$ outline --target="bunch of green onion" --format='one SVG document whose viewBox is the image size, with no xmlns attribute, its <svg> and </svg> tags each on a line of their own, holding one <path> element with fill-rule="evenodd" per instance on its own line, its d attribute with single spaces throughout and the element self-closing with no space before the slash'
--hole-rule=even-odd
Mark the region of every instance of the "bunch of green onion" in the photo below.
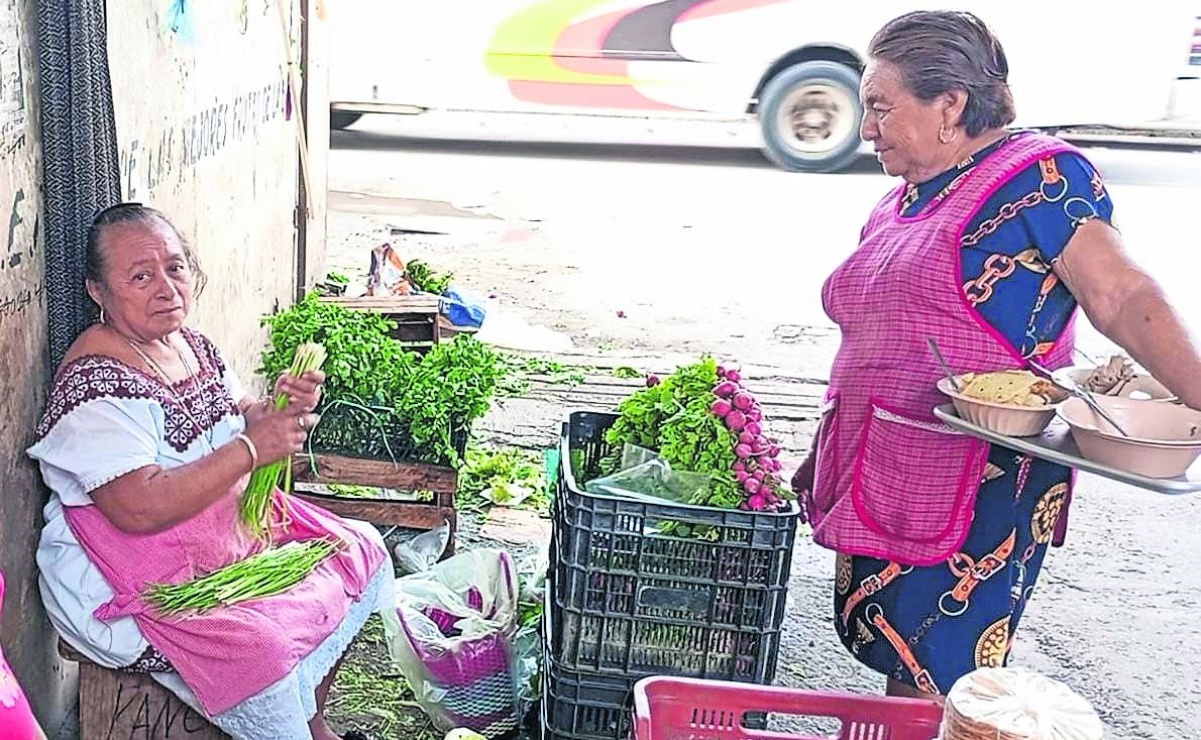
<svg viewBox="0 0 1201 740">
<path fill-rule="evenodd" d="M 339 549 L 337 540 L 323 539 L 292 541 L 279 546 L 269 547 L 254 555 L 207 574 L 179 584 L 150 586 L 144 594 L 144 599 L 161 614 L 169 616 L 186 612 L 201 613 L 218 607 L 270 596 L 284 592 L 303 580 L 322 562 Z"/>
<path fill-rule="evenodd" d="M 280 487 L 282 479 L 286 476 L 285 489 L 290 488 L 291 472 L 291 460 L 287 458 L 255 468 L 240 502 L 240 512 L 242 521 L 257 538 L 266 539 L 270 531 L 270 511 L 275 490 Z M 308 372 L 320 369 L 326 359 L 326 352 L 322 344 L 306 343 L 298 346 L 288 375 L 299 377 Z M 274 400 L 275 409 L 282 410 L 288 405 L 288 395 L 280 392 Z"/>
</svg>

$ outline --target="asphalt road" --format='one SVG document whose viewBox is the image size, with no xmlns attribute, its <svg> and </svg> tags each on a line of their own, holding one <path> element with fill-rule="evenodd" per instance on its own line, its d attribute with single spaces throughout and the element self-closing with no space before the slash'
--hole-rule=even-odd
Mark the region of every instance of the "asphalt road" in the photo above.
<svg viewBox="0 0 1201 740">
<path fill-rule="evenodd" d="M 345 234 L 376 203 L 392 203 L 374 213 L 409 214 L 392 222 L 475 220 L 486 227 L 473 237 L 428 244 L 431 254 L 477 271 L 462 278 L 482 291 L 508 289 L 520 282 L 540 297 L 545 322 L 585 345 L 675 353 L 714 351 L 805 377 L 825 378 L 837 340 L 816 299 L 822 280 L 853 249 L 862 219 L 891 183 L 869 159 L 837 175 L 798 175 L 775 170 L 756 152 L 753 128 L 635 121 L 449 114 L 409 119 L 369 118 L 334 136 L 329 187 L 332 192 L 331 243 L 345 249 Z M 1167 497 L 1083 475 L 1078 489 L 1068 547 L 1053 551 L 1017 639 L 1014 659 L 1069 683 L 1095 703 L 1117 739 L 1201 736 L 1201 572 L 1192 553 L 1201 516 L 1201 496 Z M 1133 255 L 1159 279 L 1169 296 L 1201 337 L 1201 290 L 1197 290 L 1201 153 L 1087 149 L 1104 175 L 1116 206 L 1115 218 Z M 798 544 L 779 680 L 788 684 L 878 690 L 880 679 L 858 667 L 837 644 L 829 624 L 833 557 L 805 541 Z M 500 233 L 488 224 L 526 228 L 527 240 L 514 240 L 506 263 L 495 249 L 476 259 L 470 254 Z M 1083 352 L 1102 358 L 1114 347 L 1085 324 L 1080 343 Z M 530 271 L 518 282 L 513 270 Z"/>
</svg>

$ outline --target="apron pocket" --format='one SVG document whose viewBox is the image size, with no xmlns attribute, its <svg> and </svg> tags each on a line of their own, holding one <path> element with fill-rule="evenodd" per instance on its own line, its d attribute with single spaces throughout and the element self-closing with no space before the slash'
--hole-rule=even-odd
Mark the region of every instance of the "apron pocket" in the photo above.
<svg viewBox="0 0 1201 740">
<path fill-rule="evenodd" d="M 852 496 L 857 513 L 865 525 L 883 535 L 917 543 L 934 542 L 946 537 L 962 517 L 971 515 L 967 509 L 979 485 L 989 450 L 988 443 L 958 432 L 936 421 L 912 418 L 873 401 L 855 466 Z"/>
</svg>

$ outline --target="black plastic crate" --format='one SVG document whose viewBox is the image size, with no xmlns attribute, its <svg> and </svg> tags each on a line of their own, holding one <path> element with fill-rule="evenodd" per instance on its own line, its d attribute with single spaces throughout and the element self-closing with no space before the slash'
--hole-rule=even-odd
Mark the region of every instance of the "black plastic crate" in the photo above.
<svg viewBox="0 0 1201 740">
<path fill-rule="evenodd" d="M 632 695 L 636 678 L 608 676 L 571 671 L 547 656 L 542 709 L 543 740 L 627 740 L 630 736 L 632 721 Z"/>
<path fill-rule="evenodd" d="M 566 664 L 574 668 L 607 675 L 630 676 L 666 675 L 707 678 L 756 683 L 769 683 L 774 679 L 780 644 L 780 629 L 756 631 L 690 625 L 640 616 L 591 613 L 569 607 L 557 599 L 550 617 L 554 621 L 557 638 L 551 649 Z"/>
<path fill-rule="evenodd" d="M 541 705 L 543 740 L 628 740 L 632 727 L 632 708 L 633 688 L 637 681 L 654 674 L 633 674 L 624 676 L 574 670 L 554 659 L 551 654 L 551 646 L 555 641 L 555 625 L 553 619 L 543 619 L 544 657 L 544 690 Z M 746 715 L 746 727 L 764 731 L 767 727 L 767 716 L 757 712 Z M 552 614 L 556 608 L 548 597 L 547 612 Z"/>
<path fill-rule="evenodd" d="M 774 514 L 660 503 L 587 493 L 578 482 L 597 476 L 601 460 L 612 451 L 603 436 L 617 415 L 577 411 L 569 415 L 564 426 L 552 553 L 555 593 L 551 616 L 556 635 L 551 650 L 555 659 L 571 669 L 630 676 L 663 674 L 766 683 L 774 679 L 798 517 L 795 505 L 788 513 Z M 661 525 L 705 528 L 706 539 L 661 533 Z"/>
</svg>

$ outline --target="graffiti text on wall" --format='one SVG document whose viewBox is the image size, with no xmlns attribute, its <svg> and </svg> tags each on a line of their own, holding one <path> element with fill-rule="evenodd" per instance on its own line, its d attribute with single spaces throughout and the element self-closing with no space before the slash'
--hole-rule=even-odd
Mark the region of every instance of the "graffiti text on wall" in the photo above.
<svg viewBox="0 0 1201 740">
<path fill-rule="evenodd" d="M 287 89 L 286 79 L 240 95 L 230 100 L 219 102 L 164 129 L 130 141 L 120 152 L 120 166 L 123 198 L 130 201 L 145 198 L 162 184 L 179 182 L 188 171 L 253 133 L 261 126 L 283 116 L 285 112 Z"/>
</svg>

